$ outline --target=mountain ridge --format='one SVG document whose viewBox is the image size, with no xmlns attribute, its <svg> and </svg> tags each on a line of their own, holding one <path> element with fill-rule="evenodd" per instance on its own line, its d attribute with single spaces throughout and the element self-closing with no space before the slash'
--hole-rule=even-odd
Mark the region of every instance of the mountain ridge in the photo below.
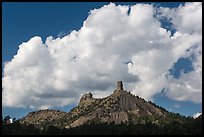
<svg viewBox="0 0 204 137">
<path fill-rule="evenodd" d="M 116 88 L 112 94 L 104 98 L 94 98 L 90 92 L 83 95 L 79 102 L 78 106 L 74 108 L 69 112 L 65 112 L 58 110 L 42 110 L 30 113 L 21 119 L 20 122 L 23 124 L 33 124 L 42 129 L 48 125 L 53 125 L 60 128 L 69 128 L 81 126 L 85 124 L 98 123 L 106 123 L 108 124 L 113 123 L 117 124 L 124 123 L 132 123 L 137 124 L 146 123 L 148 118 L 148 122 L 153 122 L 151 123 L 159 124 L 158 118 L 163 119 L 169 116 L 169 112 L 163 108 L 156 106 L 153 102 L 148 102 L 138 96 L 135 96 L 128 92 L 123 89 L 123 85 L 122 81 L 117 81 Z"/>
</svg>

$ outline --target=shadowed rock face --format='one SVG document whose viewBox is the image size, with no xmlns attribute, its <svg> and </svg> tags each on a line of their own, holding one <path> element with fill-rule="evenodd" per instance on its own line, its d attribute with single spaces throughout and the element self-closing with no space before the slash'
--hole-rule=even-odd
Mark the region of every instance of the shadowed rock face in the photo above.
<svg viewBox="0 0 204 137">
<path fill-rule="evenodd" d="M 116 85 L 116 90 L 110 96 L 101 99 L 93 98 L 91 93 L 84 94 L 80 100 L 78 106 L 74 108 L 68 113 L 62 113 L 60 112 L 59 114 L 53 111 L 44 112 L 44 119 L 49 119 L 47 120 L 43 120 L 43 123 L 47 123 L 46 122 L 50 124 L 61 128 L 66 127 L 64 128 L 76 127 L 85 124 L 94 122 L 95 123 L 108 123 L 113 122 L 117 124 L 128 122 L 138 123 L 137 119 L 141 117 L 152 116 L 165 117 L 167 114 L 167 112 L 146 101 L 143 99 L 133 95 L 129 92 L 123 90 L 123 85 L 122 81 L 118 81 Z M 30 121 L 28 120 L 33 121 L 32 118 L 39 120 L 38 119 L 43 116 L 42 115 L 36 114 L 32 116 L 28 115 L 22 120 L 28 122 Z M 52 120 L 48 120 L 50 119 L 50 116 Z M 59 117 L 56 116 L 59 115 Z"/>
</svg>

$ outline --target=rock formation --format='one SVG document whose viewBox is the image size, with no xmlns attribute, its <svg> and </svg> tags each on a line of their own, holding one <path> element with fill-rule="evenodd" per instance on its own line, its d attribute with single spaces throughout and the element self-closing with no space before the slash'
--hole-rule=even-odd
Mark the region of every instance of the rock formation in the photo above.
<svg viewBox="0 0 204 137">
<path fill-rule="evenodd" d="M 116 88 L 117 87 L 116 91 L 117 90 L 123 90 L 123 85 L 122 81 L 118 81 L 117 84 Z"/>
<path fill-rule="evenodd" d="M 80 100 L 79 105 L 80 106 L 84 105 L 87 106 L 91 104 L 92 103 L 94 99 L 92 98 L 92 94 L 91 93 L 87 93 L 85 94 L 84 94 Z"/>
<path fill-rule="evenodd" d="M 66 127 L 64 128 L 76 127 L 84 124 L 99 123 L 108 123 L 113 122 L 116 124 L 120 124 L 121 122 L 126 123 L 143 123 L 142 118 L 151 117 L 151 121 L 156 124 L 156 118 L 161 117 L 165 118 L 168 113 L 163 109 L 159 108 L 151 102 L 148 102 L 141 98 L 133 95 L 129 92 L 123 90 L 123 85 L 122 81 L 118 81 L 116 85 L 116 90 L 109 96 L 105 98 L 99 99 L 93 98 L 91 93 L 84 94 L 80 100 L 78 106 L 74 108 L 68 113 L 62 112 L 58 113 L 50 111 L 44 113 L 43 112 L 44 116 L 40 115 L 41 113 L 33 115 L 28 114 L 22 121 L 24 123 L 40 124 L 38 120 L 44 119 L 43 124 L 47 122 L 47 124 L 56 126 L 61 128 Z M 35 119 L 36 120 L 32 120 L 32 118 Z"/>
</svg>

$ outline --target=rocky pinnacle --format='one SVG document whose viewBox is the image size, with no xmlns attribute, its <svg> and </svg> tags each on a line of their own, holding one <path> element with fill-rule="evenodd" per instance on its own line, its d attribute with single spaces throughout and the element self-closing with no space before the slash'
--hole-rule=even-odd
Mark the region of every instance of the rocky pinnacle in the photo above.
<svg viewBox="0 0 204 137">
<path fill-rule="evenodd" d="M 123 90 L 123 85 L 122 81 L 118 81 L 117 84 L 116 88 L 117 87 L 116 91 L 117 90 Z"/>
</svg>

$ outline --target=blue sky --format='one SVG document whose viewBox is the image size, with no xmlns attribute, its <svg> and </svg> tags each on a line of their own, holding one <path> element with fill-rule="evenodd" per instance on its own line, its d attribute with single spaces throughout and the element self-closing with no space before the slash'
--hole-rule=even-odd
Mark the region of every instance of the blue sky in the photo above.
<svg viewBox="0 0 204 137">
<path fill-rule="evenodd" d="M 2 62 L 7 61 L 12 59 L 13 55 L 15 55 L 18 49 L 18 45 L 36 35 L 42 36 L 44 42 L 46 37 L 51 36 L 55 36 L 57 37 L 60 32 L 69 33 L 73 30 L 78 30 L 82 26 L 83 22 L 88 16 L 88 12 L 92 9 L 101 7 L 106 4 L 109 4 L 109 2 L 90 2 L 86 3 L 82 2 L 78 2 L 74 3 L 75 2 L 63 3 L 64 2 L 56 3 L 57 2 L 51 3 L 46 3 L 42 2 L 38 3 L 32 2 L 27 3 L 23 2 L 18 3 L 12 2 L 9 3 L 3 2 L 2 7 L 2 26 L 3 24 L 2 30 L 3 36 L 2 34 L 3 50 L 2 54 L 3 58 Z M 161 5 L 165 7 L 176 7 L 184 3 L 176 2 L 162 2 L 154 4 Z M 136 2 L 116 2 L 117 5 L 132 5 L 136 4 Z M 11 42 L 10 37 L 14 38 Z"/>
<path fill-rule="evenodd" d="M 73 30 L 79 30 L 82 26 L 84 20 L 89 16 L 88 12 L 92 9 L 99 8 L 110 3 L 106 2 L 97 2 L 93 3 L 91 2 L 85 3 L 81 2 L 73 3 L 55 3 L 35 3 L 31 2 L 27 3 L 10 3 L 12 2 L 6 3 L 4 2 L 2 5 L 2 69 L 4 62 L 9 61 L 16 55 L 20 44 L 27 41 L 31 38 L 35 36 L 41 36 L 43 43 L 48 36 L 52 36 L 57 39 L 58 36 L 62 37 L 67 34 L 68 34 Z M 202 103 L 194 103 L 191 101 L 176 101 L 168 97 L 161 93 L 155 95 L 154 102 L 159 105 L 162 106 L 168 110 L 173 112 L 180 113 L 187 116 L 195 114 L 197 112 L 201 112 L 202 108 Z M 191 61 L 187 58 L 183 59 L 180 59 L 170 71 L 172 75 L 177 79 L 180 75 L 180 70 L 184 70 L 184 74 L 192 71 L 192 65 Z M 3 107 L 2 111 L 4 116 L 9 115 L 12 117 L 16 117 L 18 118 L 24 116 L 29 112 L 36 109 L 23 108 L 7 107 Z M 166 2 L 160 3 L 154 3 L 155 5 L 169 8 L 176 7 L 184 3 Z M 59 109 L 64 111 L 68 111 L 76 105 L 71 104 L 63 107 L 54 107 L 54 109 Z M 137 4 L 134 2 L 125 2 L 121 3 L 114 3 L 117 5 L 132 5 Z M 162 22 L 163 26 L 171 31 L 174 31 L 167 22 Z"/>
</svg>

